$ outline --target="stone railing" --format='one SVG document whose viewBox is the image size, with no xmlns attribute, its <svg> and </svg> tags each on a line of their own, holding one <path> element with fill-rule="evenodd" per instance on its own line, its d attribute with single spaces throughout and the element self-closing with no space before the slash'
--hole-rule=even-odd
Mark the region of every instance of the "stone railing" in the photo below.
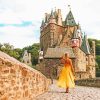
<svg viewBox="0 0 100 100">
<path fill-rule="evenodd" d="M 76 81 L 76 85 L 86 86 L 95 87 L 99 87 L 100 89 L 100 78 L 92 78 L 94 79 L 90 78 L 92 79 L 86 79 L 78 80 Z"/>
<path fill-rule="evenodd" d="M 50 81 L 42 74 L 36 70 L 20 62 L 4 53 L 0 51 L 0 100 L 35 100 L 35 97 L 44 92 L 47 91 L 48 87 L 50 83 Z"/>
</svg>

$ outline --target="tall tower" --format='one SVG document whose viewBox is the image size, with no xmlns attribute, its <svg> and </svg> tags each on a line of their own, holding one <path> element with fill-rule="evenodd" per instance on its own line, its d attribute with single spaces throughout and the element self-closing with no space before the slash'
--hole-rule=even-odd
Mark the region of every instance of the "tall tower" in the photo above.
<svg viewBox="0 0 100 100">
<path fill-rule="evenodd" d="M 76 47 L 80 47 L 80 42 L 78 34 L 80 32 L 77 30 L 75 30 L 73 34 L 72 41 L 71 39 L 72 48 Z"/>
<path fill-rule="evenodd" d="M 52 9 L 51 14 L 49 19 L 49 23 L 52 23 L 56 24 L 56 20 Z"/>
<path fill-rule="evenodd" d="M 58 19 L 57 24 L 62 26 L 62 18 L 61 13 L 61 9 L 58 9 Z"/>
</svg>

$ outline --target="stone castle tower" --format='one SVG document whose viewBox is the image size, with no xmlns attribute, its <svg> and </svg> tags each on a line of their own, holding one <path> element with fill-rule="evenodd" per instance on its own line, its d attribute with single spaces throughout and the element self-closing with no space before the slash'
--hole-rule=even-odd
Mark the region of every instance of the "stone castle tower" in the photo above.
<svg viewBox="0 0 100 100">
<path fill-rule="evenodd" d="M 28 53 L 27 50 L 25 50 L 23 55 L 22 62 L 30 66 L 32 65 L 31 58 L 31 53 Z"/>
<path fill-rule="evenodd" d="M 76 76 L 78 79 L 83 78 L 94 78 L 95 76 L 95 43 L 93 40 L 92 45 L 91 49 L 88 41 L 87 36 L 88 35 L 83 34 L 83 33 L 79 24 L 76 23 L 73 15 L 71 9 L 69 12 L 66 17 L 64 21 L 62 19 L 61 10 L 59 9 L 54 11 L 52 10 L 50 14 L 46 13 L 45 14 L 45 18 L 42 22 L 40 29 L 40 48 L 42 52 L 43 50 L 43 60 L 45 64 L 46 67 L 51 59 L 52 59 L 52 63 L 55 59 L 60 59 L 63 53 L 67 51 L 70 55 L 71 60 L 72 58 L 74 68 L 76 73 Z M 57 66 L 61 66 L 56 64 L 56 68 L 58 68 Z M 59 63 L 58 61 L 57 63 Z"/>
</svg>

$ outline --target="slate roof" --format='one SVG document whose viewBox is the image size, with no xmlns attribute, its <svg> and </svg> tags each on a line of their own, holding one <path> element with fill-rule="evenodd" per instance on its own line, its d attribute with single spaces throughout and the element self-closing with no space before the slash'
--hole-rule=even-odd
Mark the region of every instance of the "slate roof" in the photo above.
<svg viewBox="0 0 100 100">
<path fill-rule="evenodd" d="M 48 48 L 46 53 L 44 57 L 45 58 L 61 58 L 64 54 L 66 52 L 70 53 L 69 54 L 70 59 L 71 58 L 75 58 L 75 56 L 71 47 L 56 47 L 54 48 Z"/>
<path fill-rule="evenodd" d="M 65 25 L 73 26 L 77 24 L 76 23 L 74 19 L 73 15 L 71 11 L 70 10 L 65 20 Z"/>
<path fill-rule="evenodd" d="M 89 43 L 86 35 L 85 34 L 82 42 L 81 48 L 86 54 L 90 54 L 91 52 Z"/>
<path fill-rule="evenodd" d="M 44 26 L 45 23 L 43 19 L 41 25 L 42 26 Z"/>
</svg>

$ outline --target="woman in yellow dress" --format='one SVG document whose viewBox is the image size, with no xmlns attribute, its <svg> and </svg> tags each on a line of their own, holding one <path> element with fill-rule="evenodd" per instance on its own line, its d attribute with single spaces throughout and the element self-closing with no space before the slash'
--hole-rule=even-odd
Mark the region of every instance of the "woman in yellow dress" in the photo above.
<svg viewBox="0 0 100 100">
<path fill-rule="evenodd" d="M 62 68 L 61 72 L 59 76 L 58 82 L 57 83 L 59 87 L 66 88 L 66 93 L 70 92 L 69 91 L 69 88 L 74 88 L 75 87 L 74 76 L 74 71 L 71 59 L 68 57 L 68 53 L 65 53 L 64 57 L 61 59 L 61 61 L 64 65 Z"/>
</svg>

